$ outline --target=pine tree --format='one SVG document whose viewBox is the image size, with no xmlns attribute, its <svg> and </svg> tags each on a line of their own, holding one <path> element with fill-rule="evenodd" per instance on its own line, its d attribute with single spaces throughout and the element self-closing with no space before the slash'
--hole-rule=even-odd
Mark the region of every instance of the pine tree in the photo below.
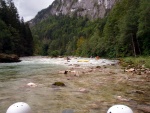
<svg viewBox="0 0 150 113">
<path fill-rule="evenodd" d="M 138 30 L 137 34 L 140 46 L 142 53 L 142 54 L 147 55 L 149 55 L 150 53 L 150 1 L 148 0 L 141 0 L 140 3 L 139 11 L 138 15 L 139 13 L 139 18 L 138 22 L 139 22 L 138 26 Z"/>
<path fill-rule="evenodd" d="M 27 23 L 26 25 L 22 20 L 20 21 L 18 13 L 16 8 L 12 0 L 7 0 L 7 2 L 4 0 L 0 0 L 0 22 L 1 26 L 0 33 L 0 52 L 10 54 L 16 54 L 20 56 L 21 55 L 32 55 L 33 53 L 33 40 L 31 32 L 29 27 Z"/>
</svg>

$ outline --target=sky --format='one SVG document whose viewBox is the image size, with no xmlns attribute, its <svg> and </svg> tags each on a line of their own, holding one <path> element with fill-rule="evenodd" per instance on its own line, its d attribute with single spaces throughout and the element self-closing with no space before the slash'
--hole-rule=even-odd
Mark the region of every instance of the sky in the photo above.
<svg viewBox="0 0 150 113">
<path fill-rule="evenodd" d="M 15 5 L 17 8 L 19 15 L 19 16 L 24 18 L 24 21 L 26 21 L 30 20 L 35 17 L 36 14 L 43 9 L 47 8 L 54 0 L 13 0 Z"/>
</svg>

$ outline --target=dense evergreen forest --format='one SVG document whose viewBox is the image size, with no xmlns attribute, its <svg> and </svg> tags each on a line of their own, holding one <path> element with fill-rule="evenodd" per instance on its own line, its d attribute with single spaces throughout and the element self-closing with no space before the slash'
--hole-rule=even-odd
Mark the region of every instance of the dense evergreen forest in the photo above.
<svg viewBox="0 0 150 113">
<path fill-rule="evenodd" d="M 26 24 L 22 18 L 20 21 L 20 18 L 16 8 L 13 3 L 12 0 L 7 0 L 9 1 L 4 0 L 0 0 L 0 53 L 11 54 L 17 54 L 19 56 L 23 56 L 32 55 L 33 53 L 33 38 L 29 27 L 27 23 Z"/>
<path fill-rule="evenodd" d="M 135 56 L 146 56 L 150 55 L 150 0 L 119 0 L 119 1 L 108 14 L 105 18 L 101 19 L 91 20 L 85 17 L 75 17 L 77 16 L 70 17 L 61 15 L 59 16 L 49 16 L 49 18 L 43 21 L 32 27 L 32 31 L 34 39 L 35 54 L 50 55 L 54 56 L 63 55 L 70 55 L 87 56 L 85 57 L 94 56 L 112 57 L 114 58 L 118 57 Z"/>
</svg>

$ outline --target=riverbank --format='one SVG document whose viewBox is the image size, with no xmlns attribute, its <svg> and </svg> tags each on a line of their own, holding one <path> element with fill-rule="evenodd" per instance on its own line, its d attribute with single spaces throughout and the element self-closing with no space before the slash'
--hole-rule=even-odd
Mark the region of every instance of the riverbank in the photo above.
<svg viewBox="0 0 150 113">
<path fill-rule="evenodd" d="M 121 66 L 119 61 L 115 60 L 98 59 L 80 58 L 72 58 L 72 61 L 71 59 L 65 63 L 63 64 L 68 66 L 68 70 L 61 70 L 60 69 L 59 74 L 64 74 L 67 80 L 72 81 L 78 79 L 80 82 L 85 87 L 80 87 L 77 92 L 86 93 L 90 92 L 93 90 L 100 91 L 100 93 L 102 89 L 107 91 L 102 91 L 103 93 L 101 96 L 103 95 L 105 97 L 99 97 L 103 100 L 97 101 L 87 106 L 91 109 L 100 109 L 101 107 L 101 102 L 107 101 L 108 102 L 116 104 L 124 104 L 129 106 L 133 108 L 134 112 L 135 113 L 149 113 L 150 111 L 150 96 L 149 98 L 150 90 L 150 69 L 139 66 L 139 68 L 133 68 L 130 63 L 130 65 L 126 67 Z"/>
</svg>

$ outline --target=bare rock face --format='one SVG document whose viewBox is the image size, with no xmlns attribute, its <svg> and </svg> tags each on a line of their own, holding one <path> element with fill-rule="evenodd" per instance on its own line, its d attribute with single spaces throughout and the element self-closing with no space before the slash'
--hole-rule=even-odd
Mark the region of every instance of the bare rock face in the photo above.
<svg viewBox="0 0 150 113">
<path fill-rule="evenodd" d="M 80 17 L 78 16 L 85 17 L 86 17 L 92 20 L 93 19 L 99 18 L 103 18 L 106 14 L 113 6 L 116 2 L 118 0 L 55 0 L 49 7 L 39 12 L 34 19 L 33 18 L 30 22 L 29 21 L 30 25 L 34 25 L 39 22 L 47 18 L 51 15 L 55 15 L 57 16 L 62 15 L 66 15 Z"/>
</svg>

